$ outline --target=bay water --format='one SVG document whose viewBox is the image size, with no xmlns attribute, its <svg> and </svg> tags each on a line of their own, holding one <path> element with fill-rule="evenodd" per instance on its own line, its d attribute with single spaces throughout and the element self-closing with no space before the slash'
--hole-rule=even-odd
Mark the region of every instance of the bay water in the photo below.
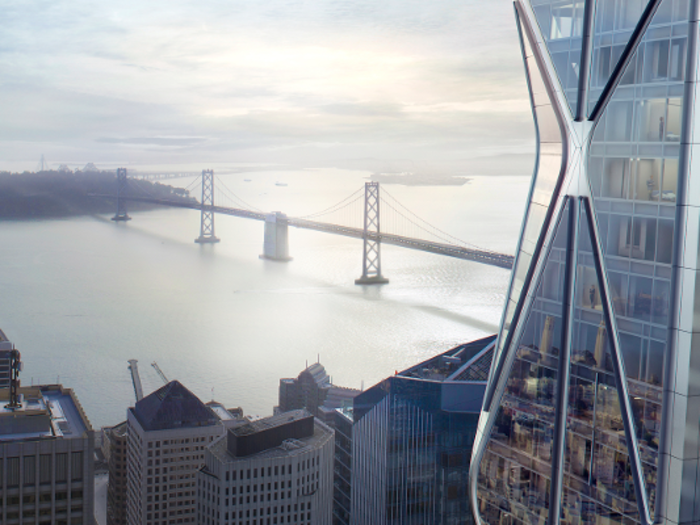
<svg viewBox="0 0 700 525">
<path fill-rule="evenodd" d="M 168 379 L 177 379 L 205 401 L 215 399 L 230 407 L 241 406 L 246 414 L 264 416 L 273 413 L 280 377 L 295 377 L 306 365 L 320 359 L 336 385 L 367 388 L 387 376 L 456 345 L 496 332 L 511 272 L 477 263 L 386 245 L 382 246 L 382 271 L 391 283 L 383 286 L 355 286 L 354 281 L 361 273 L 362 242 L 356 239 L 289 228 L 291 263 L 262 261 L 263 222 L 217 215 L 215 225 L 220 244 L 200 246 L 192 241 L 199 235 L 199 213 L 193 210 L 161 209 L 133 214 L 131 222 L 115 224 L 107 215 L 58 220 L 0 222 L 0 326 L 23 355 L 22 385 L 59 382 L 74 389 L 95 428 L 121 422 L 135 398 L 127 361 L 136 358 L 146 395 L 163 384 L 150 363 L 156 361 Z M 473 177 L 463 186 L 419 186 L 383 184 L 382 188 L 423 219 L 452 235 L 486 249 L 514 254 L 530 178 L 521 176 Z M 371 174 L 359 171 L 321 169 L 300 171 L 260 171 L 219 175 L 227 189 L 260 210 L 280 210 L 291 216 L 307 215 L 330 206 L 359 189 Z M 184 186 L 191 181 L 179 179 L 173 183 Z"/>
</svg>

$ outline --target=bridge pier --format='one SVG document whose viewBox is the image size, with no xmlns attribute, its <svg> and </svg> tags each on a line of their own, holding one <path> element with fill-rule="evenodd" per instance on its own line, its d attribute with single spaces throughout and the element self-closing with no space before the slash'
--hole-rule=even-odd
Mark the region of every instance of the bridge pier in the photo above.
<svg viewBox="0 0 700 525">
<path fill-rule="evenodd" d="M 365 285 L 386 284 L 390 281 L 381 275 L 381 256 L 380 249 L 381 245 L 380 234 L 379 182 L 367 182 L 365 185 L 365 202 L 364 221 L 363 244 L 363 261 L 362 276 L 354 281 L 356 285 Z"/>
<path fill-rule="evenodd" d="M 285 213 L 279 212 L 274 212 L 265 216 L 264 242 L 263 253 L 259 258 L 270 260 L 286 262 L 293 259 L 289 256 L 288 237 L 288 219 Z"/>
<path fill-rule="evenodd" d="M 126 192 L 128 182 L 127 177 L 127 168 L 117 168 L 117 207 L 115 215 L 111 220 L 119 222 L 131 220 L 131 217 L 127 215 L 126 203 L 126 199 L 123 197 Z"/>
<path fill-rule="evenodd" d="M 201 210 L 200 236 L 194 242 L 201 244 L 209 244 L 221 242 L 215 235 L 214 224 L 214 214 L 213 210 L 214 202 L 214 174 L 213 170 L 202 170 L 202 187 Z"/>
</svg>

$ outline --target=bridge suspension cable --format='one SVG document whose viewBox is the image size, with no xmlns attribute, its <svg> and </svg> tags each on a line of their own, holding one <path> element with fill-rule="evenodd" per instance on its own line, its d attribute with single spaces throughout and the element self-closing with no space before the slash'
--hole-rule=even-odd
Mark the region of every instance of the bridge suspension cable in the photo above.
<svg viewBox="0 0 700 525">
<path fill-rule="evenodd" d="M 300 219 L 310 219 L 317 218 L 331 214 L 342 209 L 350 206 L 364 197 L 364 187 L 361 187 L 355 192 L 332 206 L 318 212 L 303 216 L 296 217 Z"/>
<path fill-rule="evenodd" d="M 219 176 L 215 177 L 218 193 L 223 189 L 223 195 L 226 197 L 238 207 L 241 207 L 250 211 L 254 211 L 264 213 L 263 210 L 260 209 L 251 205 L 239 197 L 231 190 L 225 185 Z"/>
<path fill-rule="evenodd" d="M 128 179 L 128 187 L 130 187 L 138 190 L 145 194 L 147 196 L 151 198 L 156 198 L 156 197 L 144 188 L 139 182 L 145 179 Z"/>
<path fill-rule="evenodd" d="M 185 191 L 190 192 L 195 188 L 201 184 L 201 176 L 197 175 L 189 185 L 184 188 Z"/>
<path fill-rule="evenodd" d="M 447 244 L 456 244 L 468 248 L 490 253 L 497 253 L 482 248 L 458 238 L 431 224 L 413 212 L 394 197 L 383 187 L 382 192 L 381 202 L 399 216 L 408 222 L 417 229 L 428 234 Z M 386 225 L 387 219 L 391 220 L 391 217 L 387 217 L 382 220 Z M 404 214 L 401 210 L 405 211 Z"/>
</svg>

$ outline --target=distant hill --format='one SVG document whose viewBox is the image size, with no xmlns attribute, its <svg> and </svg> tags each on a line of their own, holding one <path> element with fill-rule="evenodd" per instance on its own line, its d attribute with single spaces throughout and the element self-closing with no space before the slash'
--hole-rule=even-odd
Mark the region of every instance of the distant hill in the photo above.
<svg viewBox="0 0 700 525">
<path fill-rule="evenodd" d="M 101 194 L 116 195 L 117 182 L 115 172 L 75 172 L 43 171 L 38 173 L 28 172 L 20 173 L 0 172 L 0 219 L 61 218 L 84 215 L 113 213 L 116 209 L 116 201 L 112 199 L 102 199 L 89 196 L 91 194 Z M 147 195 L 174 200 L 192 200 L 188 197 L 181 195 L 182 191 L 167 185 L 139 180 L 130 180 L 130 185 L 145 190 L 133 194 L 141 196 Z M 158 208 L 157 205 L 138 202 L 128 202 L 128 211 L 143 211 Z"/>
</svg>

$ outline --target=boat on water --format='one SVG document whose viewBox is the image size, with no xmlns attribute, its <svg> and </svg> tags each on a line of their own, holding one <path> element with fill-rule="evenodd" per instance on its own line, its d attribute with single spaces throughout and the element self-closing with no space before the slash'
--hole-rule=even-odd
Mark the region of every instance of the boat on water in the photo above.
<svg viewBox="0 0 700 525">
<path fill-rule="evenodd" d="M 279 182 L 279 181 L 274 184 L 277 186 L 286 186 L 289 185 L 285 182 Z"/>
</svg>

